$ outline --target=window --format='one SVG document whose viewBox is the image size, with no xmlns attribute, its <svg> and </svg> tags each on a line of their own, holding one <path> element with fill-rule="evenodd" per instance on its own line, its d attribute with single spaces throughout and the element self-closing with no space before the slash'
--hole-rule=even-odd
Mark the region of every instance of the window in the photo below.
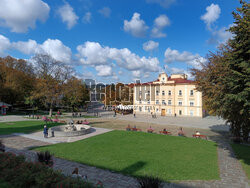
<svg viewBox="0 0 250 188">
<path fill-rule="evenodd" d="M 171 105 L 171 100 L 168 100 L 168 105 Z"/>
<path fill-rule="evenodd" d="M 156 112 L 160 111 L 158 110 L 160 109 L 156 108 Z"/>
<path fill-rule="evenodd" d="M 142 95 L 142 91 L 139 91 L 139 95 Z"/>
<path fill-rule="evenodd" d="M 171 114 L 172 113 L 170 108 L 169 110 L 168 108 L 168 114 Z"/>
<path fill-rule="evenodd" d="M 192 101 L 190 101 L 190 106 L 194 106 L 194 102 Z"/>
<path fill-rule="evenodd" d="M 163 101 L 162 99 L 162 104 L 165 105 L 166 104 L 164 99 Z"/>
<path fill-rule="evenodd" d="M 157 97 L 159 95 L 159 91 L 157 89 L 156 93 Z"/>
<path fill-rule="evenodd" d="M 148 112 L 150 112 L 150 108 L 148 108 Z"/>
<path fill-rule="evenodd" d="M 159 104 L 159 100 L 156 100 L 156 104 Z"/>
<path fill-rule="evenodd" d="M 147 103 L 150 104 L 150 100 L 148 100 Z"/>
<path fill-rule="evenodd" d="M 164 81 L 165 79 L 163 76 L 162 80 Z"/>
<path fill-rule="evenodd" d="M 143 101 L 139 100 L 139 104 L 142 104 L 142 102 Z"/>
<path fill-rule="evenodd" d="M 193 116 L 194 113 L 193 110 L 190 110 L 190 116 Z"/>
<path fill-rule="evenodd" d="M 179 101 L 178 104 L 180 106 L 182 106 L 182 101 Z"/>
<path fill-rule="evenodd" d="M 170 97 L 171 95 L 171 91 L 169 89 L 168 94 Z"/>
<path fill-rule="evenodd" d="M 162 95 L 164 96 L 165 95 L 165 91 L 162 91 Z"/>
<path fill-rule="evenodd" d="M 179 110 L 179 115 L 182 115 L 182 110 Z"/>
<path fill-rule="evenodd" d="M 139 111 L 142 111 L 142 107 L 139 107 Z"/>
<path fill-rule="evenodd" d="M 150 91 L 147 91 L 147 94 L 150 95 Z"/>
<path fill-rule="evenodd" d="M 194 94 L 193 90 L 190 90 L 190 96 L 193 96 Z"/>
<path fill-rule="evenodd" d="M 179 90 L 179 96 L 182 96 L 182 90 Z"/>
</svg>

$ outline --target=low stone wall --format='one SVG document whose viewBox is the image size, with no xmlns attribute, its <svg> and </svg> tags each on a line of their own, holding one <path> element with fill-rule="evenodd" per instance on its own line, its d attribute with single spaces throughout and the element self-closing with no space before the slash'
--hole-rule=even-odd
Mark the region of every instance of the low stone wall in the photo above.
<svg viewBox="0 0 250 188">
<path fill-rule="evenodd" d="M 75 125 L 73 126 L 75 126 L 77 130 L 75 131 L 64 131 L 66 126 L 68 125 L 65 125 L 54 127 L 51 128 L 51 131 L 54 131 L 54 136 L 57 137 L 70 137 L 83 135 L 87 134 L 91 132 L 91 127 L 87 125 L 77 124 Z"/>
</svg>

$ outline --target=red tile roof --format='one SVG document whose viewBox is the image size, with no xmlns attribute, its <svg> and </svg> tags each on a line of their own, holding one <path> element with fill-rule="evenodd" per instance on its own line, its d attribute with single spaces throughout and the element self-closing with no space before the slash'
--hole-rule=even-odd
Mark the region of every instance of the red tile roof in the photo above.
<svg viewBox="0 0 250 188">
<path fill-rule="evenodd" d="M 175 81 L 176 84 L 181 83 L 194 83 L 194 81 L 180 78 L 173 78 L 169 77 L 168 80 L 169 81 Z"/>
</svg>

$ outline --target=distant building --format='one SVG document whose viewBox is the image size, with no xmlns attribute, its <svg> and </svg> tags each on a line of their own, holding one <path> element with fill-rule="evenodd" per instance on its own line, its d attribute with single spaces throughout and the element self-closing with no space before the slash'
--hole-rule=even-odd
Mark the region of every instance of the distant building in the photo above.
<svg viewBox="0 0 250 188">
<path fill-rule="evenodd" d="M 202 93 L 195 89 L 195 82 L 187 79 L 187 75 L 183 74 L 174 74 L 168 77 L 166 73 L 161 73 L 156 81 L 145 83 L 136 83 L 134 86 L 134 98 L 133 102 L 134 108 L 134 112 L 140 114 L 154 114 L 164 116 L 190 116 L 203 117 L 202 102 Z"/>
</svg>

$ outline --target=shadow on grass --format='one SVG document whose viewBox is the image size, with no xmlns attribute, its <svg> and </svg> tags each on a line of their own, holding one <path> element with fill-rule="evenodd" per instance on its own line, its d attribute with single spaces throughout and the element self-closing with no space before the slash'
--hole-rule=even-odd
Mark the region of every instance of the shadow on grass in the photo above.
<svg viewBox="0 0 250 188">
<path fill-rule="evenodd" d="M 231 143 L 231 147 L 232 147 L 237 158 L 237 159 L 242 160 L 242 162 L 246 164 L 246 165 L 250 165 L 250 146 L 246 145 Z"/>
</svg>

